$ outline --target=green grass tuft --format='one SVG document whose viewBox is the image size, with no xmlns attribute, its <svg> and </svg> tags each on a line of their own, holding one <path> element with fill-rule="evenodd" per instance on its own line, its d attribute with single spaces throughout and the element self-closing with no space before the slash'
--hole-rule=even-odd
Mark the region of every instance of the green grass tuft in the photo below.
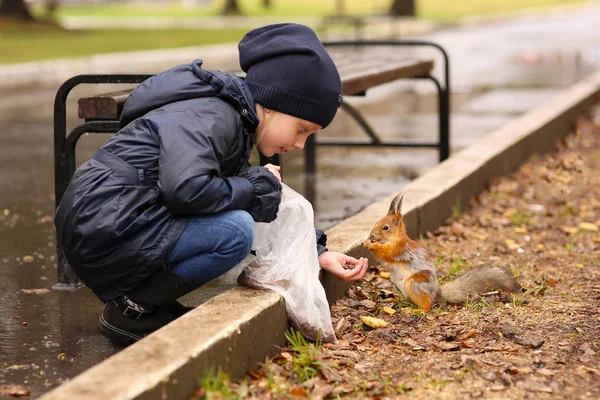
<svg viewBox="0 0 600 400">
<path fill-rule="evenodd" d="M 316 343 L 311 343 L 306 340 L 299 331 L 290 328 L 289 330 L 285 332 L 285 336 L 290 344 L 291 348 L 295 353 L 292 357 L 293 370 L 299 382 L 302 382 L 312 378 L 318 375 L 318 367 L 322 364 L 317 361 L 317 355 L 322 343 L 320 338 L 317 338 Z"/>
</svg>

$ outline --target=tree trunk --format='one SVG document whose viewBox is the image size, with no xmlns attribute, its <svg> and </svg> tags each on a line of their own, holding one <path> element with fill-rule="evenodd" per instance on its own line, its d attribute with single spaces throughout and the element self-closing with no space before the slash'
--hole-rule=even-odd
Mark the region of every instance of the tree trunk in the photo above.
<svg viewBox="0 0 600 400">
<path fill-rule="evenodd" d="M 224 9 L 223 10 L 222 14 L 227 15 L 240 15 L 242 14 L 238 4 L 238 0 L 226 0 Z"/>
<path fill-rule="evenodd" d="M 345 14 L 344 0 L 336 0 L 336 15 L 337 15 L 341 16 Z"/>
<path fill-rule="evenodd" d="M 29 21 L 33 21 L 34 19 L 30 13 L 28 8 L 24 0 L 0 0 L 0 17 L 8 17 L 15 18 L 20 20 Z"/>
<path fill-rule="evenodd" d="M 393 2 L 390 9 L 389 14 L 393 16 L 415 16 L 416 14 L 415 0 L 393 0 Z"/>
<path fill-rule="evenodd" d="M 272 1 L 270 0 L 263 0 L 263 4 L 264 8 L 268 8 L 267 9 L 271 8 L 272 4 Z"/>
<path fill-rule="evenodd" d="M 46 0 L 45 6 L 46 16 L 49 18 L 54 18 L 54 15 L 59 5 L 59 0 Z"/>
</svg>

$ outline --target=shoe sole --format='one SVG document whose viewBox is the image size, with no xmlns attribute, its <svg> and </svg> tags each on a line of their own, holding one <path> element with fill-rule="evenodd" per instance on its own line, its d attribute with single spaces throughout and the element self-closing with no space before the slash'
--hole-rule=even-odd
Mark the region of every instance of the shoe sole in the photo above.
<svg viewBox="0 0 600 400">
<path fill-rule="evenodd" d="M 130 345 L 142 339 L 142 337 L 118 328 L 114 326 L 109 323 L 104 319 L 104 315 L 101 315 L 99 321 L 98 327 L 101 334 L 108 338 L 116 344 L 125 347 Z"/>
</svg>

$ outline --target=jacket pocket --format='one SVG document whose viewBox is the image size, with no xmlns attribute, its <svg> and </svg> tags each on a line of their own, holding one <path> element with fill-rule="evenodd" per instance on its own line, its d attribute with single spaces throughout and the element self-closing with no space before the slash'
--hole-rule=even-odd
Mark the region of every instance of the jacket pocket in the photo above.
<svg viewBox="0 0 600 400">
<path fill-rule="evenodd" d="M 134 234 L 143 228 L 148 226 L 152 222 L 145 212 L 157 203 L 159 192 L 158 188 L 147 186 L 123 186 L 117 200 L 117 207 L 113 222 L 113 228 L 117 236 L 122 237 L 126 237 Z"/>
</svg>

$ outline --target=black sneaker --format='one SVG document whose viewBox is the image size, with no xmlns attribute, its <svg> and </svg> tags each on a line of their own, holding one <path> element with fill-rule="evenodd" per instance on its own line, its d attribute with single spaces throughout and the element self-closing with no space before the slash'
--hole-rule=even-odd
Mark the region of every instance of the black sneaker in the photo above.
<svg viewBox="0 0 600 400">
<path fill-rule="evenodd" d="M 127 346 L 139 340 L 174 320 L 179 316 L 168 310 L 165 306 L 157 307 L 144 307 L 129 300 L 125 295 L 115 300 L 106 303 L 104 311 L 100 317 L 99 322 L 99 331 L 106 337 L 110 339 L 116 344 L 122 346 Z"/>
</svg>

